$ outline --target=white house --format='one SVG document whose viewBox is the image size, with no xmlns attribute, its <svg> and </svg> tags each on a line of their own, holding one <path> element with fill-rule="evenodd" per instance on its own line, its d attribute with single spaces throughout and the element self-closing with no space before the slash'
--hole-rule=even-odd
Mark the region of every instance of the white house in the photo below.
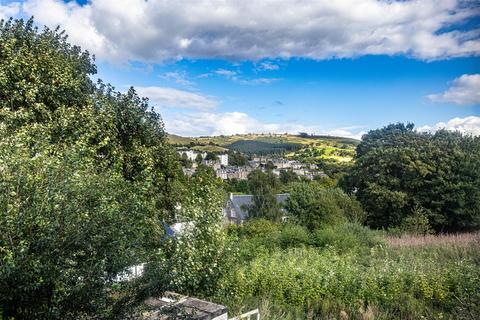
<svg viewBox="0 0 480 320">
<path fill-rule="evenodd" d="M 199 153 L 202 157 L 202 159 L 205 159 L 206 155 L 207 155 L 206 152 L 198 152 L 191 150 L 179 150 L 177 151 L 182 157 L 184 153 L 185 154 L 189 160 L 194 161 L 196 160 L 196 158 L 198 155 Z"/>
<path fill-rule="evenodd" d="M 228 166 L 228 160 L 229 162 L 228 155 L 229 154 L 222 154 L 218 155 L 220 162 L 221 165 L 225 167 Z"/>
</svg>

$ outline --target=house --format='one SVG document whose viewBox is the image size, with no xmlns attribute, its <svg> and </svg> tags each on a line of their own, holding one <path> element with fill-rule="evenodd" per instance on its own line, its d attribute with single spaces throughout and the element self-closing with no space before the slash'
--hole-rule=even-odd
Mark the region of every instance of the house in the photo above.
<svg viewBox="0 0 480 320">
<path fill-rule="evenodd" d="M 240 224 L 244 222 L 248 217 L 248 208 L 252 203 L 253 199 L 253 195 L 235 195 L 229 192 L 228 198 L 224 206 L 223 210 L 223 214 L 226 221 L 232 223 Z M 280 210 L 284 211 L 283 206 L 284 202 L 288 199 L 289 195 L 287 192 L 283 194 L 277 194 L 276 198 L 282 209 Z"/>
<path fill-rule="evenodd" d="M 218 155 L 220 162 L 221 166 L 225 167 L 228 166 L 228 160 L 229 162 L 228 154 L 221 154 L 219 155 Z"/>
<path fill-rule="evenodd" d="M 216 176 L 224 180 L 228 179 L 232 179 L 243 180 L 247 179 L 248 174 L 252 171 L 252 169 L 248 167 L 227 166 L 229 167 L 227 167 L 221 168 L 216 170 Z"/>
<path fill-rule="evenodd" d="M 183 156 L 185 154 L 188 159 L 194 162 L 195 162 L 196 158 L 200 153 L 201 156 L 204 160 L 207 154 L 206 152 L 198 152 L 191 150 L 177 150 L 177 153 L 181 156 Z"/>
</svg>

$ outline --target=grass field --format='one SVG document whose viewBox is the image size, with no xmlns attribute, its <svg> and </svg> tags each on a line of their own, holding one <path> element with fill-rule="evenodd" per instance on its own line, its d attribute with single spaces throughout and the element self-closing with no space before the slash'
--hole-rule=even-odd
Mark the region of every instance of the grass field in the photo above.
<svg viewBox="0 0 480 320">
<path fill-rule="evenodd" d="M 355 148 L 359 141 L 354 139 L 328 136 L 316 136 L 308 137 L 286 134 L 237 134 L 239 135 L 223 136 L 199 137 L 183 137 L 175 135 L 169 135 L 168 139 L 170 143 L 176 146 L 192 146 L 193 150 L 216 152 L 224 152 L 229 145 L 238 141 L 262 141 L 262 142 L 283 144 L 290 143 L 302 145 L 302 148 L 294 152 L 287 153 L 285 156 L 289 158 L 301 160 L 319 160 L 321 159 L 339 162 L 350 162 L 353 158 L 355 154 Z"/>
</svg>

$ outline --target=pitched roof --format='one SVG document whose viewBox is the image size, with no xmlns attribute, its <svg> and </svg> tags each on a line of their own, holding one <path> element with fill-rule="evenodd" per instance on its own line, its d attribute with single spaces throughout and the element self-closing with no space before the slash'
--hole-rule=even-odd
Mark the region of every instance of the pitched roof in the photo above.
<svg viewBox="0 0 480 320">
<path fill-rule="evenodd" d="M 236 212 L 239 219 L 244 220 L 248 217 L 248 212 L 247 207 L 252 204 L 253 196 L 254 195 L 231 195 L 230 198 L 233 207 Z M 289 195 L 288 193 L 283 193 L 285 194 L 277 194 L 276 197 L 278 204 L 282 204 L 288 199 Z"/>
</svg>

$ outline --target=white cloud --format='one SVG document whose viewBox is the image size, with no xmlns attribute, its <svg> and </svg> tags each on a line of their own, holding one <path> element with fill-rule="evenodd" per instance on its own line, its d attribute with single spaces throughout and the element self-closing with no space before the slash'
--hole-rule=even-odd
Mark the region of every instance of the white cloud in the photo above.
<svg viewBox="0 0 480 320">
<path fill-rule="evenodd" d="M 184 136 L 200 136 L 223 135 L 254 133 L 288 133 L 295 134 L 302 132 L 355 138 L 359 139 L 363 133 L 356 130 L 361 127 L 353 127 L 341 128 L 328 131 L 322 130 L 317 126 L 310 126 L 293 123 L 273 123 L 260 121 L 243 112 L 226 112 L 222 113 L 204 112 L 198 112 L 194 113 L 186 113 L 176 114 L 171 118 L 165 118 L 165 124 L 168 132 Z"/>
<path fill-rule="evenodd" d="M 451 87 L 447 89 L 444 93 L 438 94 L 433 94 L 426 96 L 431 100 L 437 102 L 450 102 L 459 105 L 471 105 L 480 104 L 480 74 L 464 74 L 458 78 L 454 79 Z"/>
<path fill-rule="evenodd" d="M 186 72 L 182 71 L 175 71 L 173 72 L 167 72 L 159 76 L 161 78 L 170 81 L 172 81 L 178 84 L 188 87 L 194 86 L 196 84 L 195 83 L 187 79 L 187 75 Z"/>
<path fill-rule="evenodd" d="M 228 78 L 234 77 L 237 73 L 237 72 L 231 70 L 221 69 L 217 69 L 219 70 L 215 70 L 214 73 L 219 75 L 224 76 Z"/>
<path fill-rule="evenodd" d="M 249 133 L 297 133 L 302 131 L 313 132 L 313 127 L 291 124 L 266 123 L 258 120 L 242 112 L 232 112 L 218 113 L 202 112 L 200 113 L 193 113 L 177 114 L 171 119 L 165 119 L 166 128 L 168 132 L 186 136 L 220 135 L 244 134 Z"/>
<path fill-rule="evenodd" d="M 148 97 L 153 104 L 158 107 L 171 107 L 191 109 L 198 109 L 202 110 L 214 108 L 218 105 L 218 101 L 215 98 L 187 91 L 171 88 L 151 86 L 149 87 L 135 87 L 140 96 Z"/>
<path fill-rule="evenodd" d="M 262 62 L 257 68 L 257 70 L 264 71 L 271 71 L 278 70 L 280 67 L 276 64 L 266 61 L 267 62 Z"/>
<path fill-rule="evenodd" d="M 237 82 L 241 84 L 247 85 L 251 85 L 268 84 L 282 80 L 281 78 L 261 78 L 243 79 L 239 78 L 237 79 L 233 79 Z"/>
<path fill-rule="evenodd" d="M 14 3 L 6 4 L 4 5 L 0 3 L 0 20 L 4 19 L 8 19 L 9 17 L 16 16 L 20 11 L 20 4 L 18 3 Z"/>
<path fill-rule="evenodd" d="M 257 85 L 268 84 L 282 80 L 281 78 L 263 78 L 265 77 L 257 78 L 248 78 L 241 76 L 239 72 L 231 70 L 225 69 L 218 69 L 210 73 L 199 74 L 198 78 L 208 78 L 215 75 L 223 77 L 239 84 L 246 85 Z"/>
<path fill-rule="evenodd" d="M 476 136 L 480 136 L 480 117 L 476 116 L 467 116 L 469 117 L 461 118 L 457 117 L 450 120 L 446 122 L 440 122 L 432 126 L 428 126 L 428 125 L 421 127 L 417 129 L 418 131 L 433 132 L 442 129 L 446 129 L 452 131 L 458 131 L 464 134 L 471 134 Z"/>
<path fill-rule="evenodd" d="M 348 127 L 343 127 L 328 131 L 325 134 L 333 136 L 337 136 L 341 137 L 352 138 L 360 140 L 363 135 L 367 133 L 368 132 L 364 130 L 366 126 L 352 126 Z"/>
<path fill-rule="evenodd" d="M 203 58 L 251 59 L 300 57 L 319 59 L 327 59 L 333 57 L 352 57 L 371 54 L 403 54 L 425 60 L 480 54 L 479 28 L 470 31 L 455 29 L 455 26 L 478 14 L 480 10 L 474 1 L 450 0 L 421 0 L 399 1 L 355 0 L 332 1 L 328 0 L 307 1 L 285 0 L 246 1 L 148 0 L 93 0 L 80 7 L 73 1 L 66 3 L 60 0 L 26 0 L 21 11 L 25 15 L 34 15 L 39 23 L 51 26 L 59 24 L 65 28 L 71 40 L 94 53 L 101 59 L 124 62 L 131 60 L 155 62 L 185 58 L 197 59 Z"/>
</svg>

